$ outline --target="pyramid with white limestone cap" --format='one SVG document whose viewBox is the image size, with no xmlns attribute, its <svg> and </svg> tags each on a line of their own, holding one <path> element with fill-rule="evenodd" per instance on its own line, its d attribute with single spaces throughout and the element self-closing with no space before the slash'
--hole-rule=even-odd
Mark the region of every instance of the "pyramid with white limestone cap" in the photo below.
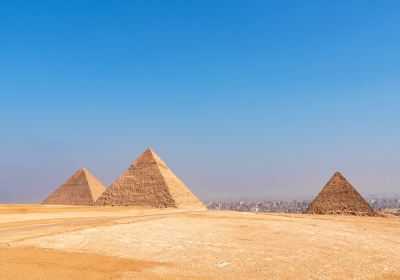
<svg viewBox="0 0 400 280">
<path fill-rule="evenodd" d="M 172 171 L 167 166 L 152 149 L 148 148 L 138 159 L 136 159 L 131 165 L 99 198 L 95 204 L 101 206 L 138 206 L 162 208 L 170 207 L 179 208 L 200 208 L 204 206 L 200 201 Z"/>
<path fill-rule="evenodd" d="M 336 172 L 324 187 L 305 212 L 307 214 L 337 214 L 346 215 L 369 216 L 376 216 L 377 214 L 374 210 L 345 178 L 340 172 Z"/>
<path fill-rule="evenodd" d="M 86 169 L 80 169 L 55 191 L 41 203 L 43 204 L 60 205 L 84 205 L 88 206 L 93 205 L 98 198 L 105 190 L 105 188 L 97 178 Z"/>
</svg>

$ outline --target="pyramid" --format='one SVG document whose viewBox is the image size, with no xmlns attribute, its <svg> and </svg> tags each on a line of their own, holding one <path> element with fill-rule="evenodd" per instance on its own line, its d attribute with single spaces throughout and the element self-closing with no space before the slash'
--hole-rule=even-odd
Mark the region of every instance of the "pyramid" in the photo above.
<svg viewBox="0 0 400 280">
<path fill-rule="evenodd" d="M 377 214 L 374 210 L 363 198 L 357 191 L 345 178 L 340 172 L 336 172 L 321 191 L 305 212 L 305 214 L 337 214 L 346 215 L 369 216 L 376 216 Z"/>
<path fill-rule="evenodd" d="M 93 205 L 93 204 L 101 194 L 105 191 L 105 187 L 99 182 L 97 178 L 93 175 L 86 169 L 80 169 L 72 176 L 62 185 L 54 192 L 47 198 L 41 204 L 58 205 Z"/>
<path fill-rule="evenodd" d="M 170 207 L 179 208 L 199 208 L 204 206 L 200 201 L 185 185 L 167 166 L 158 156 L 153 150 L 149 148 L 137 159 L 131 165 L 99 198 L 95 204 L 101 206 L 140 206 L 162 208 Z"/>
</svg>

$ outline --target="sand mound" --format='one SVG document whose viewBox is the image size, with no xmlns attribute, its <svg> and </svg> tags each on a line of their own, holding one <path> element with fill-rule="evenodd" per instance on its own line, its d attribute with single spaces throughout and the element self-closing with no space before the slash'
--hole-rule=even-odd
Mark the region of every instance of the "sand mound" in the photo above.
<svg viewBox="0 0 400 280">
<path fill-rule="evenodd" d="M 99 198 L 95 204 L 101 206 L 146 206 L 160 208 L 170 207 L 181 208 L 196 208 L 203 207 L 203 205 L 190 190 L 186 187 L 184 183 L 173 174 L 165 164 L 152 149 L 148 149 L 136 160 L 135 160 L 125 173 L 116 180 Z"/>
<path fill-rule="evenodd" d="M 305 212 L 307 214 L 339 214 L 346 215 L 369 216 L 376 216 L 377 214 L 374 210 L 362 197 L 357 191 L 344 177 L 340 172 L 336 172 L 324 187 Z"/>
<path fill-rule="evenodd" d="M 93 205 L 93 204 L 101 194 L 105 191 L 105 187 L 99 182 L 97 178 L 93 175 L 87 170 L 87 169 L 83 168 L 79 170 L 54 192 L 47 198 L 41 204 L 60 205 Z"/>
</svg>

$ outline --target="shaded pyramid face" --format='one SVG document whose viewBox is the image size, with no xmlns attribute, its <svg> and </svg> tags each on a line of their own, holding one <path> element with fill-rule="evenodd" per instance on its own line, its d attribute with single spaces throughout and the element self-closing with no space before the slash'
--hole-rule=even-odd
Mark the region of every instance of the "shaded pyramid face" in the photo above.
<svg viewBox="0 0 400 280">
<path fill-rule="evenodd" d="M 373 208 L 369 205 L 351 184 L 345 179 L 341 173 L 336 172 L 324 187 L 305 212 L 307 214 L 339 214 L 346 215 L 369 216 L 375 216 L 377 215 Z"/>
<path fill-rule="evenodd" d="M 175 176 L 172 172 L 153 150 L 148 149 L 136 160 L 135 160 L 125 173 L 116 180 L 99 198 L 96 202 L 96 205 L 103 206 L 140 206 L 162 208 L 170 207 L 181 208 L 199 208 L 204 206 L 198 198 L 190 191 L 180 179 Z"/>
<path fill-rule="evenodd" d="M 47 198 L 41 204 L 58 205 L 85 205 L 89 206 L 94 204 L 98 197 L 105 191 L 105 187 L 99 182 L 97 178 L 84 168 L 79 170 L 54 192 Z"/>
</svg>

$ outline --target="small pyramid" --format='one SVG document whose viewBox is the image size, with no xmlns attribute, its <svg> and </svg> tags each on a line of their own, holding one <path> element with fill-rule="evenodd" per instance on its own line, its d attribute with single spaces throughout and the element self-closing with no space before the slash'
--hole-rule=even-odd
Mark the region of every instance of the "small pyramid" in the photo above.
<svg viewBox="0 0 400 280">
<path fill-rule="evenodd" d="M 199 208 L 204 206 L 200 201 L 186 186 L 167 166 L 152 149 L 148 148 L 138 159 L 136 159 L 131 165 L 125 173 L 116 180 L 99 198 L 95 204 L 101 206 L 140 206 L 162 208 L 170 207 L 179 208 Z"/>
<path fill-rule="evenodd" d="M 377 214 L 374 210 L 345 178 L 340 172 L 336 172 L 324 187 L 315 199 L 304 213 L 307 214 L 337 214 L 346 215 L 369 216 L 376 216 Z"/>
<path fill-rule="evenodd" d="M 41 204 L 58 205 L 85 205 L 89 206 L 94 204 L 97 199 L 105 190 L 105 188 L 94 175 L 92 175 L 86 168 L 80 169 L 72 176 L 62 185 L 54 192 L 47 198 Z"/>
</svg>

